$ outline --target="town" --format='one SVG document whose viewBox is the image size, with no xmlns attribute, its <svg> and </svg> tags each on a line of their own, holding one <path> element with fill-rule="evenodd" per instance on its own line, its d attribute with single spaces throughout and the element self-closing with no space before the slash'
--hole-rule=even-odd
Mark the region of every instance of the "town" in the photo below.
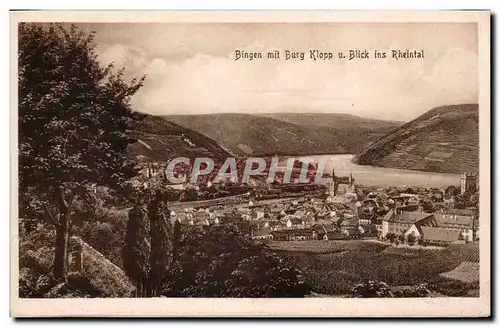
<svg viewBox="0 0 500 327">
<path fill-rule="evenodd" d="M 171 217 L 182 224 L 197 225 L 207 225 L 231 223 L 237 225 L 241 233 L 255 240 L 270 241 L 326 240 L 373 239 L 398 245 L 425 246 L 444 246 L 454 243 L 465 243 L 479 240 L 478 198 L 478 177 L 476 173 L 461 173 L 461 187 L 450 186 L 443 188 L 381 188 L 357 185 L 351 173 L 348 177 L 336 176 L 334 170 L 330 174 L 332 182 L 326 185 L 265 183 L 265 181 L 246 185 L 225 181 L 218 184 L 212 183 L 193 185 L 189 184 L 165 186 L 172 191 Z M 143 178 L 150 181 L 165 178 L 158 165 L 152 164 L 144 168 Z"/>
</svg>

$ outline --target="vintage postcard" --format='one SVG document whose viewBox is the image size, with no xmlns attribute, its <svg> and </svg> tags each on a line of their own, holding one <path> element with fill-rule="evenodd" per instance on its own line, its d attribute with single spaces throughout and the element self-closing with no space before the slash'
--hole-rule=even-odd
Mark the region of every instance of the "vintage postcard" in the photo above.
<svg viewBox="0 0 500 327">
<path fill-rule="evenodd" d="M 243 317 L 490 317 L 490 11 L 177 11 L 12 11 L 11 16 L 11 315 L 17 317 Z"/>
</svg>

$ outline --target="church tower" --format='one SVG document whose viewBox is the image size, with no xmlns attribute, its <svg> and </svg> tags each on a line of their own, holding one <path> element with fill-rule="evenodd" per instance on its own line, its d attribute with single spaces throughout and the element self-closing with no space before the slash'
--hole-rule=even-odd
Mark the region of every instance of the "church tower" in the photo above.
<svg viewBox="0 0 500 327">
<path fill-rule="evenodd" d="M 325 193 L 327 194 L 325 194 L 327 198 L 335 196 L 338 188 L 337 182 L 334 169 L 332 169 L 332 181 L 327 184 L 327 187 Z"/>
</svg>

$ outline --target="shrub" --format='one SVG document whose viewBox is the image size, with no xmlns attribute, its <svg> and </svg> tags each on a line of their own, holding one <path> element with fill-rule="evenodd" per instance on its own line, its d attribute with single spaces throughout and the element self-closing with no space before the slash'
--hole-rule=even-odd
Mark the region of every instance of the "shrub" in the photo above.
<svg viewBox="0 0 500 327">
<path fill-rule="evenodd" d="M 408 244 L 412 246 L 415 243 L 416 239 L 415 235 L 412 233 L 407 236 L 407 240 Z"/>
<path fill-rule="evenodd" d="M 445 278 L 441 278 L 435 281 L 434 281 L 429 284 L 429 289 L 444 295 L 452 297 L 463 297 L 467 295 L 470 291 L 474 290 L 479 289 L 479 282 L 469 283 L 465 283 L 455 280 Z"/>
<path fill-rule="evenodd" d="M 285 258 L 271 251 L 263 244 L 256 243 L 242 236 L 236 227 L 229 224 L 218 226 L 214 225 L 202 227 L 198 226 L 186 226 L 179 241 L 179 252 L 168 280 L 165 286 L 163 296 L 172 297 L 303 297 L 310 292 L 309 285 L 304 282 L 300 271 L 290 262 Z"/>
<path fill-rule="evenodd" d="M 395 237 L 395 234 L 391 233 L 387 233 L 386 235 L 386 239 L 390 241 L 392 243 L 394 243 L 396 235 Z"/>
<path fill-rule="evenodd" d="M 356 285 L 352 288 L 351 293 L 352 296 L 358 298 L 390 298 L 394 297 L 389 287 L 385 282 L 368 280 L 362 283 Z"/>
<path fill-rule="evenodd" d="M 418 284 L 420 285 L 415 285 L 404 289 L 395 291 L 394 293 L 394 297 L 403 298 L 415 298 L 430 297 L 431 293 L 429 289 L 427 284 Z"/>
</svg>

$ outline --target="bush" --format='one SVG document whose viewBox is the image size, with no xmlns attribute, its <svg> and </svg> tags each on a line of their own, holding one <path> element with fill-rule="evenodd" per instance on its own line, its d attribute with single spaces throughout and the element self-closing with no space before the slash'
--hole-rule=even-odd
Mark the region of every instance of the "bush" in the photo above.
<svg viewBox="0 0 500 327">
<path fill-rule="evenodd" d="M 351 293 L 352 296 L 358 298 L 390 298 L 395 297 L 390 290 L 389 286 L 384 282 L 368 280 L 362 283 L 356 285 L 352 288 Z"/>
<path fill-rule="evenodd" d="M 309 285 L 305 283 L 300 272 L 291 262 L 271 251 L 266 245 L 257 243 L 242 236 L 236 227 L 231 225 L 214 225 L 205 227 L 193 226 L 186 226 L 178 245 L 179 253 L 164 289 L 163 296 L 172 297 L 303 297 L 310 292 Z"/>
<path fill-rule="evenodd" d="M 421 284 L 413 286 L 404 289 L 395 291 L 394 293 L 394 297 L 403 298 L 415 298 L 430 297 L 431 293 L 429 289 L 427 284 Z"/>
<path fill-rule="evenodd" d="M 452 297 L 463 297 L 467 295 L 470 291 L 474 290 L 479 289 L 479 282 L 469 283 L 465 283 L 455 280 L 444 278 L 439 279 L 429 283 L 429 289 L 444 295 Z"/>
<path fill-rule="evenodd" d="M 415 235 L 412 233 L 407 236 L 407 240 L 408 244 L 412 246 L 415 243 L 416 239 Z"/>
</svg>

